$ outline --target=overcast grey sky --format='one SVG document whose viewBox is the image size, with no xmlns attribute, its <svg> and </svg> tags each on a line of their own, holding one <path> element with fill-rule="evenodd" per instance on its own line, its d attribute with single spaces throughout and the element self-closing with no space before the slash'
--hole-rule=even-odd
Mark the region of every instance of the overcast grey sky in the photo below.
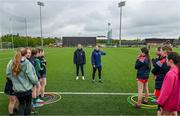
<svg viewBox="0 0 180 116">
<path fill-rule="evenodd" d="M 107 31 L 107 23 L 110 22 L 113 33 L 113 38 L 118 38 L 119 30 L 119 13 L 118 2 L 121 0 L 41 0 L 46 6 L 42 8 L 43 22 L 43 36 L 48 37 L 74 36 L 80 35 L 83 36 L 93 36 L 106 35 Z M 123 13 L 122 38 L 125 39 L 143 38 L 150 37 L 167 37 L 176 38 L 180 36 L 180 0 L 126 0 L 126 5 L 123 9 Z M 25 34 L 25 27 L 24 18 L 26 18 L 28 27 L 28 35 L 35 36 L 40 36 L 39 17 L 39 8 L 37 5 L 37 0 L 0 0 L 0 22 L 1 20 L 0 26 L 1 34 L 5 34 L 10 32 L 11 22 L 12 24 L 12 29 L 13 33 Z"/>
</svg>

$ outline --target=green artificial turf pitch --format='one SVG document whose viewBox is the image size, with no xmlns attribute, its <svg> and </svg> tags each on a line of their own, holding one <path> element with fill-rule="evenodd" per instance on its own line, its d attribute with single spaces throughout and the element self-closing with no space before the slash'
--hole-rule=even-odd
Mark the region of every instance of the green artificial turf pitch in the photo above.
<svg viewBox="0 0 180 116">
<path fill-rule="evenodd" d="M 102 50 L 108 54 L 102 57 L 102 66 L 103 64 L 102 77 L 103 83 L 92 83 L 92 77 L 91 54 L 94 48 L 85 48 L 86 55 L 85 76 L 85 80 L 75 80 L 75 66 L 73 63 L 73 53 L 76 48 L 49 48 L 45 50 L 47 65 L 47 83 L 46 91 L 51 92 L 84 92 L 103 93 L 101 92 L 110 93 L 137 93 L 136 72 L 134 68 L 134 64 L 137 56 L 140 52 L 139 48 L 105 48 Z M 62 99 L 58 102 L 53 104 L 47 105 L 42 106 L 44 107 L 37 108 L 38 114 L 43 115 L 51 115 L 55 114 L 68 115 L 118 115 L 139 115 L 137 114 L 146 115 L 155 115 L 157 110 L 137 109 L 133 108 L 127 101 L 127 97 L 130 95 L 78 95 L 62 94 Z M 3 91 L 6 80 L 5 72 L 7 64 L 11 57 L 13 57 L 15 52 L 11 50 L 0 50 L 0 91 Z M 3 94 L 0 94 L 0 115 L 4 114 L 8 114 L 7 108 L 8 100 L 7 96 Z M 151 94 L 154 89 L 154 82 L 151 74 L 149 81 L 149 87 Z M 155 49 L 151 49 L 150 53 L 151 57 L 155 57 Z M 180 50 L 176 48 L 175 51 L 179 52 Z M 98 81 L 97 75 L 95 80 Z"/>
</svg>

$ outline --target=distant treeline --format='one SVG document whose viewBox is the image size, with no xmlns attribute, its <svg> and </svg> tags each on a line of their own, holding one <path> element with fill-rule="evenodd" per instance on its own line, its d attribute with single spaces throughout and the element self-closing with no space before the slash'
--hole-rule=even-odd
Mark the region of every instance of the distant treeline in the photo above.
<svg viewBox="0 0 180 116">
<path fill-rule="evenodd" d="M 9 42 L 12 46 L 12 36 L 14 41 L 13 44 L 14 42 L 14 47 L 27 47 L 25 46 L 34 47 L 41 46 L 41 38 L 39 37 L 35 37 L 27 36 L 29 37 L 23 36 L 18 35 L 20 34 L 15 35 L 7 34 L 8 35 L 3 35 L 1 38 L 3 44 L 7 47 L 7 43 Z M 135 40 L 123 40 L 121 41 L 122 45 L 144 45 L 146 41 L 138 39 L 133 39 Z M 57 42 L 59 41 L 62 42 L 61 38 L 60 38 L 54 37 L 56 38 L 43 38 L 44 42 L 44 46 L 53 45 Z M 107 44 L 108 42 L 108 40 L 106 39 L 101 40 L 97 39 L 96 42 L 98 44 Z M 111 45 L 117 45 L 119 42 L 119 40 L 111 39 L 110 42 Z M 180 42 L 180 37 L 179 37 L 176 43 Z"/>
<path fill-rule="evenodd" d="M 28 37 L 17 35 L 19 34 L 15 35 L 7 34 L 9 35 L 5 35 L 1 37 L 3 43 L 13 42 L 12 41 L 12 36 L 13 38 L 14 43 L 13 41 L 14 45 L 14 47 L 25 47 L 27 46 L 32 47 L 36 47 L 41 45 L 41 38 L 39 37 L 32 37 L 28 36 Z M 56 41 L 56 39 L 52 38 L 43 38 L 44 42 L 44 44 L 45 46 L 50 44 L 54 44 Z"/>
<path fill-rule="evenodd" d="M 123 45 L 124 44 L 138 44 L 136 43 L 140 44 L 138 43 L 144 43 L 144 40 L 137 39 L 135 40 L 123 40 L 121 41 Z M 97 43 L 102 44 L 106 44 L 107 43 L 107 39 L 102 39 L 100 40 L 96 40 Z M 111 39 L 110 42 L 112 44 L 118 44 L 119 42 L 119 40 Z"/>
<path fill-rule="evenodd" d="M 133 39 L 135 40 L 122 40 L 121 43 L 123 45 L 131 45 L 129 46 L 134 45 L 146 45 L 145 40 L 137 39 Z M 102 39 L 104 40 L 97 40 L 95 41 L 99 44 L 107 44 L 108 42 L 108 40 L 106 39 Z M 110 44 L 113 45 L 120 43 L 119 42 L 119 40 L 117 40 L 111 39 L 113 40 L 109 40 L 111 41 Z M 174 43 L 173 43 L 176 47 L 176 45 L 180 45 L 180 37 L 177 38 L 179 39 L 174 40 Z"/>
</svg>

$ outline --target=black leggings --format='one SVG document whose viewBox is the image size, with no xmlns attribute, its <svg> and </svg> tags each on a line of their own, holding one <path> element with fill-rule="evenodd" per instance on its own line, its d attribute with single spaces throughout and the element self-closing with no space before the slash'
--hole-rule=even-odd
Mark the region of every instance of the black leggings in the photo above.
<svg viewBox="0 0 180 116">
<path fill-rule="evenodd" d="M 17 93 L 17 95 L 16 95 L 18 99 L 19 103 L 19 115 L 31 115 L 31 108 L 32 96 L 32 92 L 30 91 L 26 91 L 28 92 Z"/>
<path fill-rule="evenodd" d="M 101 79 L 101 75 L 102 67 L 100 66 L 98 67 L 93 67 L 93 71 L 92 78 L 94 81 L 95 77 L 96 71 L 98 68 L 98 73 L 99 79 Z"/>
<path fill-rule="evenodd" d="M 81 64 L 76 64 L 76 76 L 79 76 L 79 66 L 81 69 L 82 76 L 84 76 L 84 65 L 83 64 L 79 65 Z"/>
</svg>

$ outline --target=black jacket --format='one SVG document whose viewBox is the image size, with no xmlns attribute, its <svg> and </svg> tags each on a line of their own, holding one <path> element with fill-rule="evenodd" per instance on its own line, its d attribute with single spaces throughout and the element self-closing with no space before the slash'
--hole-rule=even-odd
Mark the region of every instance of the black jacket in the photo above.
<svg viewBox="0 0 180 116">
<path fill-rule="evenodd" d="M 86 64 L 86 60 L 85 51 L 84 53 L 83 49 L 77 49 L 74 53 L 74 60 L 73 58 L 74 64 L 78 64 L 83 65 L 81 64 Z"/>
</svg>

